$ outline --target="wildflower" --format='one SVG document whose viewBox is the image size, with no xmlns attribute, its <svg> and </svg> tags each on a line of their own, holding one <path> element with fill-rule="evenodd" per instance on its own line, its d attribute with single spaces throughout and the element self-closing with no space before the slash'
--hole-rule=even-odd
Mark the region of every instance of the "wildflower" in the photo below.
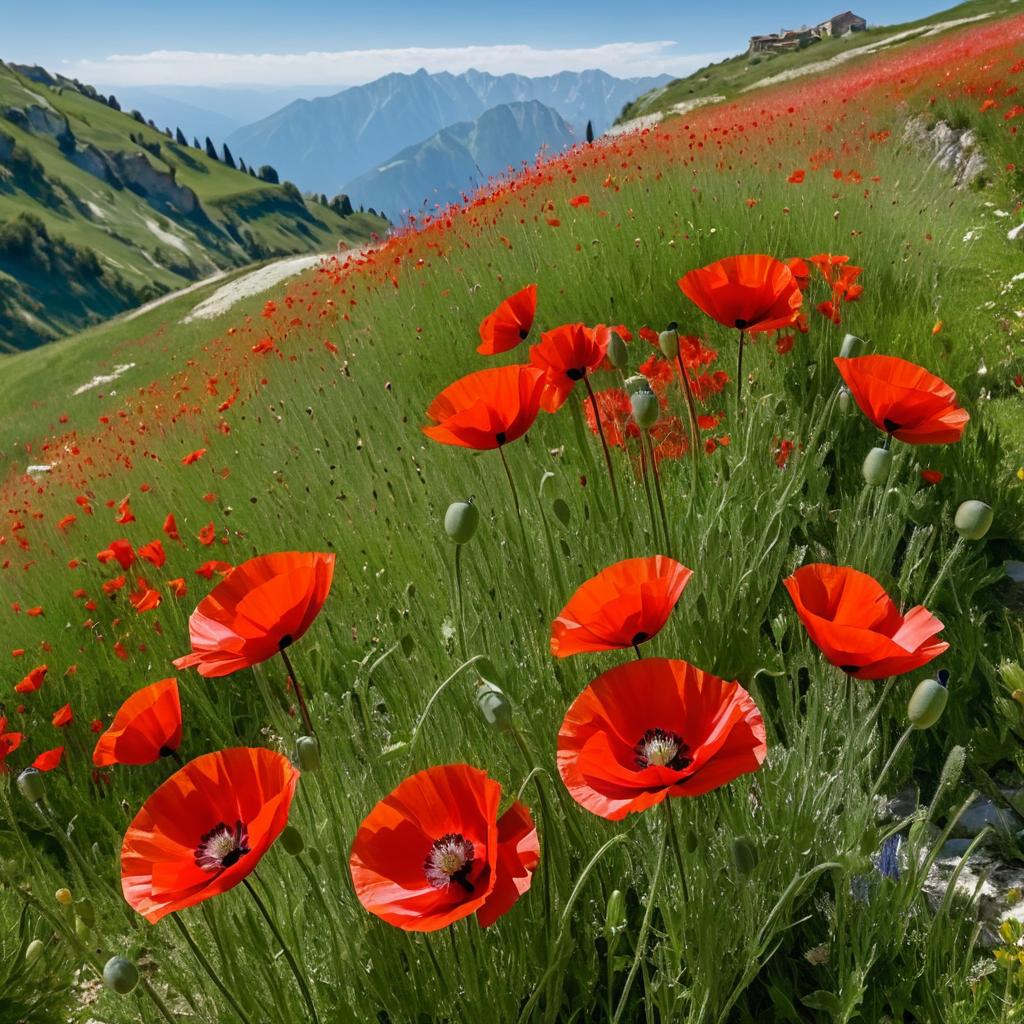
<svg viewBox="0 0 1024 1024">
<path fill-rule="evenodd" d="M 130 765 L 149 764 L 175 752 L 180 747 L 182 732 L 182 716 L 177 681 L 171 677 L 141 688 L 129 697 L 118 709 L 110 726 L 98 739 L 93 754 L 93 763 L 100 768 L 115 764 Z"/>
<path fill-rule="evenodd" d="M 256 557 L 238 566 L 201 601 L 188 621 L 192 652 L 173 661 L 179 669 L 195 667 L 203 677 L 219 677 L 263 662 L 302 637 L 318 614 L 330 590 L 335 562 L 334 554 L 283 552 Z"/>
<path fill-rule="evenodd" d="M 830 663 L 855 678 L 871 680 L 909 672 L 928 663 L 948 649 L 948 644 L 935 638 L 944 625 L 923 606 L 916 606 L 903 615 L 879 583 L 867 574 L 849 568 L 817 563 L 804 566 L 785 580 L 784 584 L 811 639 Z"/>
<path fill-rule="evenodd" d="M 200 756 L 172 775 L 147 799 L 125 833 L 121 853 L 122 891 L 128 904 L 153 924 L 170 912 L 184 909 L 233 888 L 253 871 L 286 824 L 299 773 L 283 755 L 263 748 L 232 748 Z"/>
<path fill-rule="evenodd" d="M 927 444 L 950 443 L 959 440 L 970 417 L 956 402 L 956 393 L 948 384 L 921 367 L 894 356 L 868 355 L 847 359 L 836 357 L 835 362 L 857 405 L 875 426 L 896 438 L 910 444 Z"/>
<path fill-rule="evenodd" d="M 609 566 L 580 586 L 552 623 L 551 650 L 556 657 L 565 657 L 579 653 L 636 647 L 652 638 L 663 628 L 692 574 L 692 570 L 666 556 L 627 559 Z"/>
<path fill-rule="evenodd" d="M 531 284 L 501 302 L 497 308 L 482 321 L 479 327 L 481 343 L 476 352 L 488 355 L 498 354 L 513 349 L 528 337 L 535 317 L 537 289 L 536 284 Z"/>
<path fill-rule="evenodd" d="M 572 797 L 590 812 L 613 821 L 655 805 L 670 797 L 699 796 L 759 768 L 767 752 L 765 730 L 760 712 L 750 695 L 736 682 L 727 682 L 680 660 L 646 659 L 617 666 L 592 681 L 569 708 L 558 734 L 558 770 Z"/>
<path fill-rule="evenodd" d="M 428 407 L 426 414 L 433 423 L 423 428 L 423 433 L 440 443 L 482 450 L 493 450 L 515 440 L 527 432 L 536 420 L 546 379 L 544 372 L 532 366 L 512 365 L 472 373 L 456 381 L 443 390 Z"/>
<path fill-rule="evenodd" d="M 539 861 L 539 841 L 529 810 L 517 800 L 499 817 L 502 787 L 483 772 L 464 763 L 431 767 L 410 777 L 378 803 L 362 823 L 352 846 L 350 869 L 357 897 L 367 910 L 396 927 L 412 931 L 434 931 L 475 913 L 483 928 L 495 922 L 530 888 L 533 872 Z"/>
</svg>

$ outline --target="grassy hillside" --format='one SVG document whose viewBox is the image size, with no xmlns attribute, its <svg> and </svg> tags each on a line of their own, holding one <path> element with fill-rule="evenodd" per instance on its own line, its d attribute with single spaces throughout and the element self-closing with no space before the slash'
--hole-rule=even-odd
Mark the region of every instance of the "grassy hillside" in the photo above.
<svg viewBox="0 0 1024 1024">
<path fill-rule="evenodd" d="M 1014 12 L 1017 0 L 969 0 L 959 5 L 913 22 L 878 26 L 870 24 L 867 30 L 842 37 L 824 39 L 801 50 L 782 54 L 741 54 L 700 69 L 688 76 L 645 94 L 626 106 L 618 119 L 618 125 L 638 117 L 677 116 L 697 106 L 736 98 L 745 92 L 806 74 L 828 74 L 837 65 L 852 59 L 870 60 L 872 54 L 909 44 L 916 40 L 955 30 L 960 24 L 945 26 L 949 22 L 961 23 L 963 19 L 984 19 L 1004 17 Z M 754 27 L 759 32 L 774 32 L 780 27 L 769 20 L 775 16 L 766 11 L 766 23 Z"/>
<path fill-rule="evenodd" d="M 188 145 L 182 144 L 66 80 L 34 81 L 0 63 L 0 313 L 0 351 L 32 347 L 223 269 L 289 253 L 328 251 L 365 241 L 386 226 L 380 218 L 361 214 L 342 216 L 337 209 L 304 199 L 293 186 L 271 184 L 234 169 Z"/>
<path fill-rule="evenodd" d="M 1019 143 L 1022 16 L 944 33 L 818 79 L 806 78 L 642 132 L 580 148 L 393 238 L 368 256 L 325 266 L 209 324 L 180 322 L 192 299 L 13 359 L 0 379 L 0 428 L 6 468 L 0 502 L 0 696 L 7 729 L 24 734 L 0 779 L 0 1020 L 151 1022 L 572 1022 L 1020 1024 L 1020 900 L 1000 889 L 978 923 L 972 874 L 958 891 L 926 877 L 977 790 L 1019 792 L 1024 764 L 1022 603 L 1003 562 L 1024 559 L 1024 279 L 1018 276 L 1023 188 L 1006 153 Z M 258 554 L 288 550 L 333 552 L 338 560 L 330 597 L 290 654 L 322 748 L 322 767 L 303 771 L 289 817 L 305 845 L 274 843 L 241 885 L 150 926 L 123 902 L 119 851 L 130 820 L 175 765 L 94 767 L 91 750 L 119 704 L 141 686 L 169 676 L 190 644 L 187 616 L 224 571 Z M 576 804 L 559 775 L 556 737 L 568 707 L 597 675 L 635 659 L 630 648 L 553 658 L 551 624 L 577 585 L 617 560 L 661 552 L 694 570 L 667 624 L 639 653 L 686 661 L 748 690 L 765 720 L 768 754 L 760 768 L 708 792 L 610 822 Z M 542 856 L 529 890 L 488 929 L 471 916 L 433 933 L 403 931 L 366 912 L 347 868 L 360 822 L 403 779 L 430 766 L 475 764 L 532 809 Z M 543 332 L 570 322 L 623 324 L 630 331 L 625 367 L 590 372 L 618 489 L 614 495 L 582 380 L 564 406 L 498 452 L 443 447 L 422 434 L 428 404 L 449 383 L 477 369 L 526 362 Z M 878 579 L 902 611 L 923 603 L 941 622 L 949 649 L 929 664 L 882 682 L 854 678 L 828 662 L 802 626 L 781 580 L 810 562 L 854 567 Z M 677 281 L 690 270 L 738 253 L 850 256 L 864 294 L 839 304 L 839 323 L 818 308 L 834 296 L 815 270 L 803 286 L 807 330 L 761 335 L 745 349 L 743 405 L 736 398 L 737 337 L 684 298 Z M 869 352 L 911 359 L 946 380 L 971 418 L 958 442 L 914 445 L 897 441 L 886 486 L 866 487 L 861 463 L 883 437 L 841 393 L 834 358 L 847 331 L 866 339 Z M 303 729 L 295 688 L 279 657 L 218 680 L 179 671 L 185 759 L 243 743 L 293 755 Z M 478 356 L 478 324 L 505 296 L 533 282 L 538 286 L 537 318 L 527 342 L 502 357 Z M 961 189 L 907 120 L 934 127 L 940 116 L 985 140 L 986 173 Z M 672 321 L 701 342 L 689 368 L 700 402 L 698 458 L 688 450 L 681 377 L 646 338 Z M 644 373 L 664 400 L 652 440 L 657 478 L 629 417 L 622 376 Z M 908 731 L 907 700 L 919 681 L 948 670 L 948 707 L 932 729 Z M 648 729 L 672 729 L 686 743 L 690 716 L 665 724 L 662 705 L 615 743 L 623 780 Z M 441 526 L 449 503 L 472 495 L 481 517 L 478 532 L 457 554 Z M 433 847 L 417 832 L 382 833 L 416 886 Z M 989 502 L 995 521 L 983 540 L 964 541 L 952 524 L 960 502 Z M 136 961 L 146 984 L 121 997 L 97 981 L 113 954 Z M 18 793 L 16 773 L 60 746 L 38 807 Z M 978 838 L 1001 864 L 1024 865 L 1017 825 Z M 214 821 L 181 821 L 186 871 Z M 513 728 L 494 715 L 483 680 L 506 692 Z M 73 397 L 77 385 L 129 363 L 132 371 Z M 159 538 L 167 559 L 159 566 L 134 553 Z M 13 688 L 42 664 L 46 680 L 29 694 Z M 125 569 L 105 552 L 126 540 L 135 558 Z"/>
</svg>

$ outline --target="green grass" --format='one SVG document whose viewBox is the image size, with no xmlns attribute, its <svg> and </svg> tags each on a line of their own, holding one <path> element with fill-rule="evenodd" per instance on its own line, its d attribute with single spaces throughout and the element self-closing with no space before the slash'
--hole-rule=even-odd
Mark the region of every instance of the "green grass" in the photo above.
<svg viewBox="0 0 1024 1024">
<path fill-rule="evenodd" d="M 746 52 L 707 66 L 638 98 L 625 108 L 618 119 L 619 123 L 638 117 L 659 113 L 669 116 L 677 115 L 674 106 L 697 101 L 732 100 L 749 90 L 765 86 L 774 76 L 803 69 L 815 64 L 869 48 L 878 47 L 893 36 L 909 33 L 905 38 L 881 47 L 880 53 L 890 53 L 893 48 L 912 42 L 942 22 L 985 16 L 996 18 L 1014 14 L 1016 0 L 969 0 L 960 5 L 911 22 L 889 25 L 869 25 L 867 30 L 838 38 L 826 38 L 803 49 L 788 53 L 751 55 Z M 764 24 L 756 31 L 765 33 L 776 31 L 778 27 Z M 872 55 L 866 53 L 857 59 L 870 60 Z"/>
<path fill-rule="evenodd" d="M 51 235 L 97 255 L 108 274 L 117 274 L 143 298 L 177 288 L 222 269 L 241 266 L 272 255 L 335 250 L 338 246 L 357 244 L 385 228 L 382 219 L 365 215 L 342 217 L 318 203 L 297 201 L 280 187 L 253 178 L 187 146 L 182 147 L 154 129 L 71 88 L 56 88 L 31 81 L 0 65 L 0 110 L 45 106 L 63 115 L 80 145 L 89 144 L 108 153 L 143 153 L 154 170 L 174 173 L 176 184 L 192 189 L 202 206 L 201 214 L 178 214 L 161 209 L 129 188 L 117 188 L 73 163 L 51 136 L 23 129 L 7 120 L 0 120 L 0 131 L 40 164 L 48 193 L 30 191 L 40 182 L 19 182 L 0 175 L 0 224 L 29 213 L 40 218 Z M 7 267 L 7 279 L 23 286 L 0 310 L 0 347 L 24 348 L 67 333 L 88 323 L 88 314 L 62 307 L 60 292 L 16 266 Z M 98 286 L 93 305 L 102 310 L 103 286 Z"/>
<path fill-rule="evenodd" d="M 651 141 L 597 147 L 576 166 L 453 219 L 450 228 L 392 243 L 375 264 L 336 283 L 298 281 L 266 321 L 258 298 L 217 323 L 178 326 L 185 302 L 12 360 L 0 383 L 0 437 L 11 460 L 4 504 L 25 520 L 30 552 L 8 540 L 0 580 L 5 637 L 30 654 L 0 665 L 5 685 L 45 659 L 52 673 L 17 724 L 29 735 L 12 768 L 65 741 L 66 763 L 47 778 L 48 821 L 20 798 L 9 775 L 0 780 L 0 949 L 21 966 L 24 938 L 43 938 L 47 952 L 0 986 L 0 1019 L 30 991 L 53 992 L 28 1020 L 62 1019 L 61 994 L 78 1003 L 71 1020 L 166 1021 L 146 992 L 123 998 L 95 987 L 95 969 L 116 953 L 139 961 L 153 990 L 180 1022 L 237 1020 L 169 920 L 150 928 L 127 911 L 119 895 L 117 851 L 130 816 L 169 770 L 163 763 L 91 779 L 89 727 L 140 685 L 162 678 L 187 647 L 186 616 L 208 585 L 192 573 L 201 561 L 289 549 L 335 551 L 340 564 L 322 616 L 293 650 L 325 754 L 322 771 L 304 773 L 291 817 L 307 847 L 297 858 L 275 845 L 259 866 L 259 887 L 311 986 L 322 1022 L 610 1021 L 701 1022 L 1020 1022 L 1022 978 L 981 945 L 966 899 L 929 907 L 916 863 L 937 851 L 976 783 L 1020 784 L 1020 755 L 998 662 L 1023 659 L 1020 613 L 1007 604 L 1001 561 L 1022 556 L 1024 419 L 1015 385 L 1022 335 L 1005 226 L 985 203 L 1013 208 L 1012 178 L 957 192 L 922 152 L 893 143 L 859 149 L 856 129 L 846 135 L 866 184 L 834 183 L 828 170 L 791 187 L 787 165 L 820 144 L 821 125 L 809 118 L 785 144 L 785 169 L 738 159 L 723 173 L 713 152 L 689 168 Z M 768 722 L 769 757 L 761 771 L 701 799 L 672 801 L 685 861 L 664 853 L 665 817 L 653 811 L 613 825 L 571 802 L 554 769 L 555 732 L 568 704 L 591 678 L 625 658 L 615 653 L 555 661 L 547 648 L 551 620 L 577 584 L 609 563 L 664 548 L 630 453 L 614 451 L 624 510 L 616 515 L 597 442 L 580 424 L 579 394 L 506 452 L 524 508 L 520 527 L 497 456 L 437 447 L 419 433 L 428 401 L 454 377 L 489 364 L 474 354 L 477 322 L 514 288 L 539 283 L 538 332 L 569 320 L 660 326 L 672 319 L 707 338 L 731 373 L 736 343 L 686 303 L 675 282 L 689 268 L 749 250 L 788 255 L 843 251 L 864 268 L 865 293 L 837 329 L 815 314 L 787 357 L 760 342 L 747 353 L 753 378 L 741 416 L 730 390 L 709 400 L 731 442 L 700 461 L 662 464 L 673 555 L 695 570 L 679 606 L 648 653 L 682 658 L 750 689 Z M 531 891 L 489 931 L 465 922 L 432 936 L 405 935 L 370 917 L 354 899 L 346 866 L 354 831 L 375 802 L 413 770 L 457 760 L 478 765 L 533 808 L 542 834 L 542 864 Z M 921 601 L 951 562 L 930 606 L 946 625 L 951 704 L 936 728 L 913 736 L 884 778 L 881 769 L 906 724 L 906 698 L 927 669 L 899 679 L 890 692 L 829 669 L 802 629 L 779 581 L 799 565 L 821 559 L 872 572 L 904 608 Z M 840 413 L 832 358 L 846 329 L 944 376 L 973 417 L 959 445 L 899 449 L 887 490 L 865 489 L 859 466 L 878 436 L 857 412 Z M 309 1019 L 290 971 L 244 890 L 235 889 L 181 915 L 198 944 L 253 1024 Z M 241 742 L 292 752 L 299 727 L 278 663 L 215 682 L 182 674 L 186 757 Z M 121 535 L 138 545 L 159 536 L 165 514 L 175 513 L 184 541 L 149 582 L 185 576 L 190 594 L 143 616 L 99 589 L 113 575 L 94 554 Z M 465 626 L 458 621 L 453 549 L 440 527 L 448 502 L 474 494 L 481 528 L 462 554 Z M 13 472 L 59 431 L 69 431 L 92 465 L 66 455 L 41 495 Z M 475 700 L 481 655 L 508 696 L 523 745 L 486 725 Z M 132 353 L 140 365 L 112 397 L 69 400 L 66 388 Z M 986 541 L 957 547 L 952 512 L 967 497 L 992 503 L 997 519 Z M 890 793 L 912 784 L 923 806 L 910 822 L 878 822 L 871 790 Z M 871 859 L 898 825 L 910 847 L 900 880 L 880 877 Z M 96 925 L 86 928 L 52 896 L 62 885 L 96 905 Z M 138 521 L 120 527 L 106 504 L 128 495 Z M 48 717 L 69 700 L 77 721 L 58 735 Z M 780 437 L 799 442 L 784 471 L 773 460 Z M 224 543 L 202 548 L 194 538 L 211 519 Z M 752 870 L 732 856 L 738 837 L 755 849 Z M 279 350 L 254 358 L 250 347 L 269 331 Z M 880 110 L 876 122 L 897 132 L 905 111 Z M 938 488 L 920 486 L 920 468 L 945 472 Z M 243 397 L 222 416 L 215 407 L 236 385 Z M 654 351 L 635 338 L 630 369 Z M 91 613 L 72 594 L 80 586 L 99 601 Z M 73 496 L 89 491 L 95 513 L 82 515 Z M 187 468 L 180 457 L 202 446 L 208 455 Z M 44 604 L 40 619 L 6 610 Z M 61 532 L 56 519 L 77 510 L 78 522 Z M 583 191 L 592 203 L 573 211 L 567 200 Z M 1010 835 L 1004 856 L 1023 858 Z"/>
</svg>

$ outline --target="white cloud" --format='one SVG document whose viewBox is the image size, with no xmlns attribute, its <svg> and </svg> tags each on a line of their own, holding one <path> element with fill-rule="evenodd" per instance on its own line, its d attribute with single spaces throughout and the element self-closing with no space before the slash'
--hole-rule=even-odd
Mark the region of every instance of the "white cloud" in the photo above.
<svg viewBox="0 0 1024 1024">
<path fill-rule="evenodd" d="M 511 45 L 357 50 L 295 54 L 240 54 L 165 50 L 139 54 L 116 54 L 100 60 L 65 61 L 60 71 L 68 76 L 109 86 L 180 85 L 228 86 L 344 86 L 366 82 L 391 72 L 412 72 L 422 67 L 431 72 L 448 71 L 458 73 L 473 68 L 497 74 L 512 72 L 534 77 L 564 70 L 579 71 L 597 67 L 622 78 L 667 73 L 680 76 L 727 55 L 718 53 L 688 54 L 678 52 L 678 44 L 672 41 L 611 43 L 589 48 L 542 49 L 526 45 Z"/>
</svg>

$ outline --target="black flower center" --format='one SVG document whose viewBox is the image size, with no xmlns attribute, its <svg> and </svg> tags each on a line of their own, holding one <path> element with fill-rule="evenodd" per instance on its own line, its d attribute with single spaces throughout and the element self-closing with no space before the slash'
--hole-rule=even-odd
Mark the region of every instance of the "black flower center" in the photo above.
<svg viewBox="0 0 1024 1024">
<path fill-rule="evenodd" d="M 887 417 L 883 419 L 883 424 L 887 432 L 892 434 L 901 429 L 902 425 Z"/>
<path fill-rule="evenodd" d="M 474 887 L 467 878 L 472 869 L 474 854 L 474 845 L 460 833 L 448 833 L 434 841 L 424 862 L 424 873 L 431 886 L 438 889 L 445 889 L 453 882 L 459 885 L 468 893 L 473 893 Z"/>
<path fill-rule="evenodd" d="M 197 866 L 207 871 L 221 871 L 238 862 L 242 856 L 250 852 L 247 826 L 237 819 L 233 828 L 222 822 L 200 837 L 200 842 L 195 851 L 195 861 Z"/>
<path fill-rule="evenodd" d="M 687 767 L 693 760 L 688 756 L 688 747 L 679 735 L 671 731 L 655 728 L 646 731 L 635 746 L 635 763 L 639 768 L 644 769 L 653 766 L 662 766 L 678 771 Z"/>
</svg>

